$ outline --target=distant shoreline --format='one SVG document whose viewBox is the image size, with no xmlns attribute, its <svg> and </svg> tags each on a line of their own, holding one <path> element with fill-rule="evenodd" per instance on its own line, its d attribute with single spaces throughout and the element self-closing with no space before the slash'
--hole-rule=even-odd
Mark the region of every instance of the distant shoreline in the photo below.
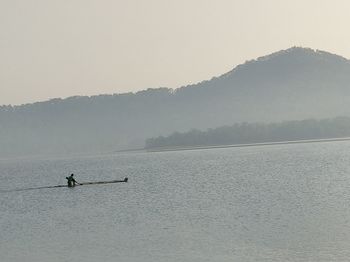
<svg viewBox="0 0 350 262">
<path fill-rule="evenodd" d="M 40 159 L 44 158 L 49 159 L 55 159 L 60 158 L 65 159 L 69 159 L 73 157 L 100 157 L 104 155 L 118 154 L 123 153 L 132 153 L 130 154 L 139 153 L 148 153 L 165 152 L 180 151 L 201 150 L 205 150 L 225 148 L 246 147 L 262 146 L 277 145 L 296 144 L 311 143 L 339 142 L 346 141 L 350 141 L 350 137 L 344 137 L 340 138 L 317 139 L 305 140 L 286 141 L 274 142 L 253 143 L 243 144 L 220 145 L 204 146 L 199 146 L 177 147 L 170 147 L 147 149 L 143 148 L 119 150 L 112 152 L 84 154 L 62 155 L 41 155 L 29 156 L 7 157 L 0 157 L 0 161 L 7 161 L 11 160 L 13 161 L 17 160 L 34 159 Z"/>
<path fill-rule="evenodd" d="M 350 141 L 350 137 L 344 137 L 342 138 L 337 138 L 321 139 L 299 140 L 288 141 L 272 142 L 253 143 L 243 144 L 218 145 L 206 146 L 193 146 L 185 147 L 187 146 L 181 147 L 169 147 L 159 148 L 161 147 L 151 149 L 135 150 L 134 152 L 140 151 L 151 152 L 158 152 L 179 151 L 198 150 L 215 149 L 224 148 L 245 147 L 261 146 L 276 145 L 293 144 L 312 143 L 333 142 Z M 129 152 L 132 151 L 131 149 Z"/>
</svg>

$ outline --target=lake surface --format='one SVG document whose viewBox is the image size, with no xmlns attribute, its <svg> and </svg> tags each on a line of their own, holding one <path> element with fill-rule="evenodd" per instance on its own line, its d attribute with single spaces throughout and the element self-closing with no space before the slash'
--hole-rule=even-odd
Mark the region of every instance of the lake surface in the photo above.
<svg viewBox="0 0 350 262">
<path fill-rule="evenodd" d="M 25 191 L 0 193 L 0 260 L 4 262 L 90 261 L 151 262 L 176 261 L 218 261 L 349 261 L 350 255 L 350 142 L 329 142 L 323 143 L 280 145 L 155 153 L 135 153 L 90 157 L 0 160 L 0 190 L 63 184 L 66 176 L 74 172 L 78 181 L 96 181 L 129 178 L 129 183 Z"/>
</svg>

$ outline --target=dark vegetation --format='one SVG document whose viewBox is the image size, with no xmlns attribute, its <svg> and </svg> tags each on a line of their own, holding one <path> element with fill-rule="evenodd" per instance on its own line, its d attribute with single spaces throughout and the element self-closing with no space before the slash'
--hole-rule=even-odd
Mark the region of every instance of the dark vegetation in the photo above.
<svg viewBox="0 0 350 262">
<path fill-rule="evenodd" d="M 179 88 L 175 90 L 166 88 L 150 89 L 135 93 L 104 95 L 89 97 L 73 97 L 17 106 L 0 106 L 0 156 L 12 156 L 46 154 L 97 153 L 136 148 L 144 148 L 146 138 L 170 134 L 176 131 L 185 132 L 194 128 L 201 130 L 243 122 L 252 123 L 256 122 L 265 123 L 307 119 L 322 119 L 340 116 L 350 116 L 350 62 L 345 58 L 325 52 L 302 48 L 290 48 L 240 65 L 224 75 L 197 84 Z"/>
<path fill-rule="evenodd" d="M 181 147 L 200 146 L 228 145 L 258 143 L 290 141 L 317 139 L 337 138 L 350 137 L 350 117 L 338 117 L 338 118 L 319 120 L 312 119 L 297 121 L 289 121 L 277 123 L 245 123 L 235 124 L 231 126 L 225 126 L 204 131 L 194 129 L 188 132 L 181 133 L 176 132 L 167 137 L 161 136 L 154 138 L 147 139 L 145 149 Z"/>
</svg>

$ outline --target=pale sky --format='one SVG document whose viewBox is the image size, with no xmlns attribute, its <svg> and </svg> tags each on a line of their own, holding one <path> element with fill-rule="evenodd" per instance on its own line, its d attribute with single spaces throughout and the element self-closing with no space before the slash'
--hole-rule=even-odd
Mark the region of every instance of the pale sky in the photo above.
<svg viewBox="0 0 350 262">
<path fill-rule="evenodd" d="M 294 46 L 301 46 L 324 50 L 350 58 L 350 0 L 344 0 L 96 0 L 0 0 L 0 104 L 19 104 L 75 95 L 87 95 L 121 93 L 159 87 L 175 88 L 221 75 L 237 65 L 254 58 Z"/>
</svg>

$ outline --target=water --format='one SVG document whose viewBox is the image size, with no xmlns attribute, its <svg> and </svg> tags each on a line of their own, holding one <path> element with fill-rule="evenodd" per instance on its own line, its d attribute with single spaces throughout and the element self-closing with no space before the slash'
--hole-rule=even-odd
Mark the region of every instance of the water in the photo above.
<svg viewBox="0 0 350 262">
<path fill-rule="evenodd" d="M 135 262 L 186 261 L 348 261 L 350 254 L 350 142 L 300 144 L 156 153 L 120 154 L 107 156 L 60 159 L 40 159 L 0 160 L 0 190 L 15 188 L 63 184 L 67 175 L 73 171 L 78 181 L 110 180 L 129 177 L 129 183 L 77 187 L 73 189 L 64 188 L 0 193 L 0 247 L 1 261 L 7 262 L 76 261 L 131 261 Z"/>
</svg>

